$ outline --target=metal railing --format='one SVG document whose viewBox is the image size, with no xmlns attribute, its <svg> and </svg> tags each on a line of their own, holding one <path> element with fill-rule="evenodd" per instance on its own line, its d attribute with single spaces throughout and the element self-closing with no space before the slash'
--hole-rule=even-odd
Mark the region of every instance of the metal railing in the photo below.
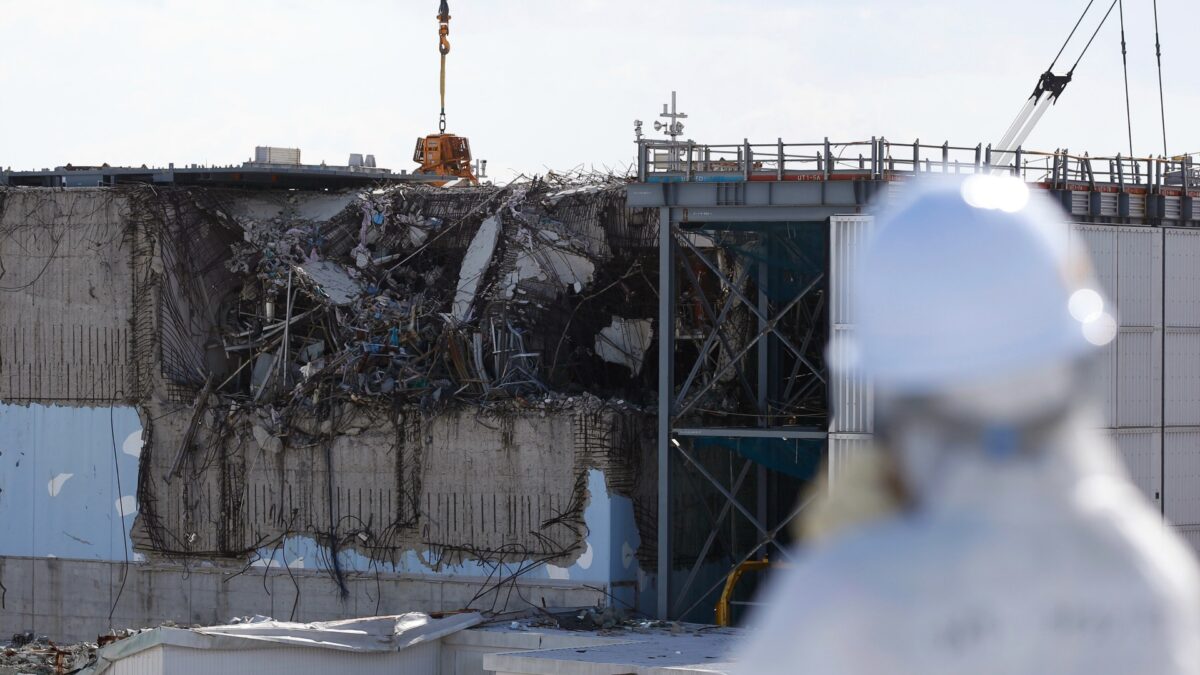
<svg viewBox="0 0 1200 675">
<path fill-rule="evenodd" d="M 1188 189 L 1200 186 L 1200 153 L 1167 157 L 1092 156 L 1072 154 L 1066 148 L 1049 152 L 1018 149 L 995 153 L 990 145 L 958 146 L 948 144 L 896 143 L 881 137 L 863 141 L 796 143 L 755 144 L 745 140 L 739 144 L 711 144 L 646 140 L 638 141 L 638 173 L 640 181 L 829 180 L 856 178 L 886 180 L 912 173 L 963 174 L 1009 172 L 1027 181 L 1061 186 L 1067 183 L 1110 184 L 1123 188 L 1140 186 L 1154 192 L 1166 186 Z"/>
</svg>

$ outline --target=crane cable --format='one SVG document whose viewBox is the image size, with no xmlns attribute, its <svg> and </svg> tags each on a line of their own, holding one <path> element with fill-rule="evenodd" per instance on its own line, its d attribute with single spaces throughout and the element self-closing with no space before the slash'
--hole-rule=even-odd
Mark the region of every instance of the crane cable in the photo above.
<svg viewBox="0 0 1200 675">
<path fill-rule="evenodd" d="M 1052 71 L 1055 65 L 1086 15 L 1095 0 L 1089 0 L 1089 1 L 1076 23 L 1067 37 L 1064 41 L 1058 52 L 1047 69 L 1047 72 Z"/>
<path fill-rule="evenodd" d="M 1160 111 L 1163 146 L 1163 152 L 1164 156 L 1168 156 L 1167 146 L 1165 119 L 1165 109 L 1163 89 L 1161 49 L 1159 34 L 1157 4 L 1157 0 L 1154 0 L 1153 5 L 1155 29 L 1156 50 L 1156 54 L 1158 70 L 1158 79 L 1160 98 Z"/>
<path fill-rule="evenodd" d="M 1121 51 L 1123 66 L 1124 84 L 1124 88 L 1127 118 L 1127 131 L 1130 157 L 1134 156 L 1132 138 L 1131 109 L 1128 80 L 1127 53 L 1124 22 L 1123 15 L 1123 0 L 1119 0 L 1120 32 L 1121 30 Z"/>
<path fill-rule="evenodd" d="M 441 0 L 438 17 L 439 25 L 439 52 L 441 57 L 440 76 L 440 98 L 439 133 L 444 134 L 446 129 L 445 99 L 446 83 L 446 57 L 450 50 L 450 44 L 448 40 L 450 15 L 447 0 Z"/>
<path fill-rule="evenodd" d="M 1072 74 L 1080 62 L 1114 8 L 1117 4 L 1119 0 L 1113 0 L 1113 2 L 1083 49 L 1079 55 L 1076 61 L 1068 72 L 1068 75 Z"/>
</svg>

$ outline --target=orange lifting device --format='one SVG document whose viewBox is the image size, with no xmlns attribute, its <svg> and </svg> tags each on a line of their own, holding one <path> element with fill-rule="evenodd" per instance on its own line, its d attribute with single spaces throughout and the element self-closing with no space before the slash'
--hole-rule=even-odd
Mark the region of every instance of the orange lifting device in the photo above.
<svg viewBox="0 0 1200 675">
<path fill-rule="evenodd" d="M 413 160 L 420 165 L 420 172 L 464 179 L 472 183 L 478 183 L 471 167 L 472 160 L 468 138 L 446 133 L 445 97 L 446 57 L 450 50 L 450 44 L 448 40 L 450 15 L 447 0 L 441 0 L 438 16 L 439 28 L 439 52 L 441 56 L 440 88 L 441 108 L 439 119 L 439 133 L 417 139 Z"/>
</svg>

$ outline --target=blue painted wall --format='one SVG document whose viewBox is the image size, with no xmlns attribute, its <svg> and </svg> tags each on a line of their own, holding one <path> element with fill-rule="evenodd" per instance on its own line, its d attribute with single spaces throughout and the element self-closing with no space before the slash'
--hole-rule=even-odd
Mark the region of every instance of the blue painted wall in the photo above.
<svg viewBox="0 0 1200 675">
<path fill-rule="evenodd" d="M 128 535 L 136 513 L 136 493 L 142 428 L 135 410 L 127 407 L 79 408 L 33 404 L 22 406 L 0 403 L 0 555 L 73 558 L 118 561 L 135 558 Z"/>
</svg>

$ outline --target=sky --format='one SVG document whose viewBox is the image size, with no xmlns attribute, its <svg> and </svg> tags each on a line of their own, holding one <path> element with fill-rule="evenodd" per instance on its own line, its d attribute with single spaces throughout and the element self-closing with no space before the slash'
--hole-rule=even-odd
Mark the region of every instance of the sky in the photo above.
<svg viewBox="0 0 1200 675">
<path fill-rule="evenodd" d="M 686 119 L 685 135 L 701 143 L 845 141 L 884 136 L 893 141 L 971 145 L 997 141 L 1059 49 L 1087 0 L 452 0 L 447 82 L 448 131 L 469 137 L 476 157 L 487 159 L 492 179 L 576 168 L 624 170 L 634 161 L 633 119 L 645 120 L 647 133 L 674 88 Z M 304 163 L 346 164 L 350 152 L 373 153 L 381 167 L 409 170 L 415 138 L 437 131 L 439 59 L 436 44 L 436 0 L 55 0 L 0 0 L 0 166 L 24 169 L 107 162 L 113 165 L 240 164 L 258 144 L 300 148 Z M 1027 141 L 1025 148 L 1106 154 L 1128 151 L 1118 15 L 1115 9 L 1075 72 L 1074 80 Z M 1200 1 L 1159 0 L 1168 149 L 1171 154 L 1200 151 L 1200 125 L 1190 121 L 1200 107 L 1200 84 L 1189 43 L 1200 20 Z M 1162 153 L 1152 0 L 1124 0 L 1135 155 Z M 1110 2 L 1098 0 L 1055 70 L 1067 70 Z"/>
</svg>

